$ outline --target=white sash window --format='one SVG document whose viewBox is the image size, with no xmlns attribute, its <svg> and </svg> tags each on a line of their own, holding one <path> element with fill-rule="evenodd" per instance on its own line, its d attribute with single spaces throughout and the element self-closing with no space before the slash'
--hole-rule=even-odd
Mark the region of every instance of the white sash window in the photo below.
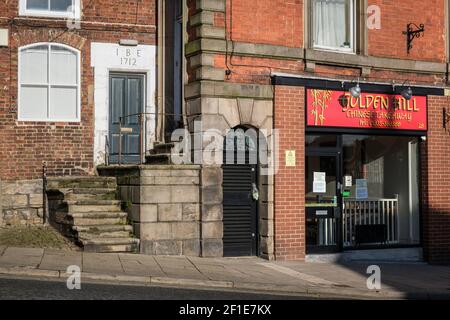
<svg viewBox="0 0 450 320">
<path fill-rule="evenodd" d="M 79 51 L 64 45 L 49 43 L 44 43 L 24 47 L 20 49 L 19 58 L 19 101 L 18 116 L 20 121 L 53 121 L 76 122 L 80 121 L 80 56 Z"/>
<path fill-rule="evenodd" d="M 22 16 L 33 16 L 52 17 L 65 18 L 80 19 L 80 0 L 20 0 L 19 5 L 19 14 Z"/>
<path fill-rule="evenodd" d="M 354 52 L 355 19 L 356 20 L 355 14 L 356 8 L 354 0 L 312 0 L 312 33 L 313 47 L 316 48 L 337 51 Z"/>
</svg>

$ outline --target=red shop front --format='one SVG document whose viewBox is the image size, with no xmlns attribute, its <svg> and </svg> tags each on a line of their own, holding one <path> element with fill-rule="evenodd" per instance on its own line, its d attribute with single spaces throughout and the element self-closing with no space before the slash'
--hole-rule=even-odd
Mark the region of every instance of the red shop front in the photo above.
<svg viewBox="0 0 450 320">
<path fill-rule="evenodd" d="M 306 93 L 305 178 L 306 254 L 337 252 L 345 250 L 416 247 L 421 247 L 420 164 L 419 158 L 421 141 L 425 139 L 427 132 L 427 96 L 413 95 L 406 98 L 399 93 L 390 94 L 364 91 L 356 97 L 351 95 L 349 91 L 307 88 Z"/>
</svg>

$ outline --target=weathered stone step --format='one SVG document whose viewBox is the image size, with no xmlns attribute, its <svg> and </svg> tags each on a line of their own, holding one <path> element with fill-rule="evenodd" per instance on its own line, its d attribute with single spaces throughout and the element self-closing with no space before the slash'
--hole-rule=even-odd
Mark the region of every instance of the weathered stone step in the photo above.
<svg viewBox="0 0 450 320">
<path fill-rule="evenodd" d="M 84 251 L 89 252 L 136 252 L 138 248 L 139 244 L 139 239 L 133 238 L 107 238 L 106 239 L 100 238 L 89 239 L 80 241 L 84 248 Z"/>
<path fill-rule="evenodd" d="M 139 251 L 139 245 L 138 243 L 134 243 L 132 244 L 110 245 L 101 245 L 91 244 L 83 246 L 84 251 L 86 252 L 107 253 L 135 253 Z"/>
<path fill-rule="evenodd" d="M 87 240 L 82 240 L 83 245 L 93 244 L 102 245 L 126 244 L 128 244 L 139 243 L 139 239 L 132 237 L 128 237 L 130 238 L 95 238 Z"/>
<path fill-rule="evenodd" d="M 75 201 L 98 200 L 113 200 L 117 199 L 117 190 L 113 188 L 78 188 L 74 189 L 61 189 L 60 191 L 65 195 L 65 199 L 71 201 Z"/>
<path fill-rule="evenodd" d="M 67 200 L 66 203 L 70 206 L 71 205 L 84 206 L 98 206 L 117 205 L 121 205 L 122 202 L 119 200 L 100 200 L 94 199 L 96 200 Z"/>
<path fill-rule="evenodd" d="M 119 212 L 121 211 L 121 207 L 117 205 L 69 205 L 68 210 L 68 212 L 73 213 L 81 213 L 100 212 Z"/>
<path fill-rule="evenodd" d="M 83 226 L 73 226 L 72 229 L 78 232 L 95 233 L 110 232 L 123 231 L 132 232 L 134 228 L 130 225 L 96 225 L 92 226 L 87 225 Z"/>
<path fill-rule="evenodd" d="M 75 219 L 78 218 L 100 219 L 107 218 L 123 218 L 128 216 L 129 215 L 125 212 L 117 211 L 119 212 L 77 212 L 73 213 L 73 212 L 68 213 L 68 217 L 69 216 Z"/>
<path fill-rule="evenodd" d="M 174 156 L 177 156 L 174 154 L 167 153 L 164 153 L 160 154 L 151 154 L 146 156 L 146 164 L 151 165 L 167 165 L 174 164 L 173 159 Z M 183 155 L 179 154 L 180 158 L 181 157 Z"/>
<path fill-rule="evenodd" d="M 72 220 L 72 224 L 76 226 L 80 226 L 111 225 L 122 225 L 126 224 L 126 220 L 128 220 L 124 217 L 106 218 L 77 217 L 73 217 Z"/>
<path fill-rule="evenodd" d="M 117 186 L 116 177 L 85 176 L 87 177 L 75 177 L 71 176 L 69 177 L 49 177 L 47 180 L 47 190 L 57 190 L 73 188 L 87 188 L 85 189 L 94 188 L 116 188 Z"/>
<path fill-rule="evenodd" d="M 160 144 L 155 144 L 152 150 L 150 150 L 150 154 L 154 155 L 159 154 L 170 154 L 175 145 L 174 143 L 158 143 Z"/>
<path fill-rule="evenodd" d="M 84 232 L 78 233 L 78 239 L 81 240 L 89 240 L 103 238 L 107 239 L 110 238 L 128 238 L 132 237 L 132 233 L 128 231 L 112 231 L 114 232 L 110 232 L 90 233 Z"/>
</svg>

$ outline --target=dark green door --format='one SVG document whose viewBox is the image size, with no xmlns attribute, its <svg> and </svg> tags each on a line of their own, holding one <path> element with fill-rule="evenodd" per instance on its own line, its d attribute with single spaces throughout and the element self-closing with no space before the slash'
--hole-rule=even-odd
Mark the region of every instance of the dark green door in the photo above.
<svg viewBox="0 0 450 320">
<path fill-rule="evenodd" d="M 110 147 L 110 163 L 119 163 L 119 151 L 121 148 L 121 163 L 140 163 L 141 134 L 139 117 L 137 114 L 142 113 L 144 109 L 144 85 L 145 79 L 144 75 L 134 74 L 118 74 L 110 74 L 110 127 L 109 131 Z M 122 143 L 119 144 L 120 122 L 122 116 Z"/>
</svg>

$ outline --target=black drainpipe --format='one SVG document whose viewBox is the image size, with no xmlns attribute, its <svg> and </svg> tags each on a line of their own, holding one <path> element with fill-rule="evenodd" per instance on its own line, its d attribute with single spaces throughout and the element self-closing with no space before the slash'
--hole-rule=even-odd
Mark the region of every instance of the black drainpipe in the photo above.
<svg viewBox="0 0 450 320">
<path fill-rule="evenodd" d="M 42 163 L 42 179 L 43 199 L 43 223 L 44 225 L 48 223 L 47 214 L 47 197 L 46 193 L 47 189 L 47 163 L 48 162 L 44 161 Z"/>
</svg>

